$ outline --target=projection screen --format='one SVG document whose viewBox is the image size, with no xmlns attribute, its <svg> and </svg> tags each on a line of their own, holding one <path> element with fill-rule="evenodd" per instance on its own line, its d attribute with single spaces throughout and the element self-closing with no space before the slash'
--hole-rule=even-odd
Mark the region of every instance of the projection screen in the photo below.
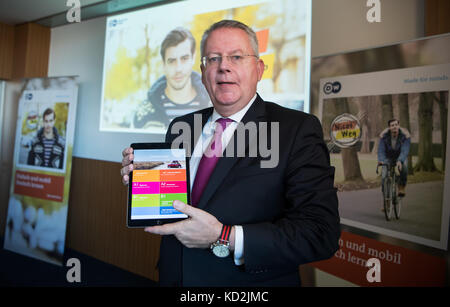
<svg viewBox="0 0 450 307">
<path fill-rule="evenodd" d="M 275 102 L 287 107 L 308 112 L 309 106 L 310 28 L 311 7 L 310 0 L 256 1 L 193 1 L 184 1 L 113 16 L 108 18 L 106 27 L 101 106 L 99 126 L 100 131 L 115 132 L 165 134 L 169 123 L 175 117 L 210 106 L 211 102 L 201 81 L 200 70 L 200 43 L 203 32 L 213 23 L 223 19 L 232 19 L 242 21 L 254 29 L 258 36 L 260 58 L 265 62 L 264 76 L 258 85 L 258 93 L 266 100 Z M 173 40 L 178 31 L 193 37 L 179 43 Z"/>
</svg>

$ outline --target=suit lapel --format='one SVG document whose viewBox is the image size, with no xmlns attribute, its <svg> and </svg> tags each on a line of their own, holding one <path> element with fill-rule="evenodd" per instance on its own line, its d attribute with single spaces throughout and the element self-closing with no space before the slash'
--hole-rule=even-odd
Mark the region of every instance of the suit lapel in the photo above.
<svg viewBox="0 0 450 307">
<path fill-rule="evenodd" d="M 231 169 L 238 160 L 242 159 L 242 157 L 237 157 L 236 152 L 237 148 L 236 144 L 237 136 L 237 130 L 236 130 L 230 142 L 234 142 L 234 145 L 229 144 L 226 149 L 227 151 L 231 145 L 234 149 L 231 156 L 225 156 L 220 158 L 203 192 L 198 204 L 197 208 L 205 208 L 208 204 L 208 202 L 226 177 Z M 265 117 L 265 104 L 258 94 L 253 104 L 245 114 L 241 121 L 244 125 L 250 122 L 254 122 L 258 128 L 258 122 L 262 121 Z M 251 140 L 245 139 L 245 151 L 246 153 Z"/>
</svg>

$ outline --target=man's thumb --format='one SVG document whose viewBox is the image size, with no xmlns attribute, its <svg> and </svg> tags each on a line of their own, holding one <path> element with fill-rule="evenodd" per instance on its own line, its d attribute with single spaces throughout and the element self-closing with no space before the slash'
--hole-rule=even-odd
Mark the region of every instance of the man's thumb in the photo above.
<svg viewBox="0 0 450 307">
<path fill-rule="evenodd" d="M 177 200 L 174 200 L 173 203 L 173 207 L 177 210 L 189 216 L 193 215 L 192 214 L 193 208 L 190 206 L 181 201 Z"/>
</svg>

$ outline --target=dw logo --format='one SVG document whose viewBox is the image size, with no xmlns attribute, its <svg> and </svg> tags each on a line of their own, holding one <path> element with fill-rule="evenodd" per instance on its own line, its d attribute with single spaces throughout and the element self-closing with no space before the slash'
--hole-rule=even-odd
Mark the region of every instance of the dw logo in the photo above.
<svg viewBox="0 0 450 307">
<path fill-rule="evenodd" d="M 31 93 L 27 93 L 25 96 L 26 99 L 28 100 L 32 100 L 33 96 L 33 94 Z"/>
<path fill-rule="evenodd" d="M 332 83 L 330 82 L 329 82 L 325 84 L 323 89 L 324 93 L 328 95 L 329 94 L 334 93 L 334 94 L 338 93 L 341 89 L 342 87 L 340 82 L 337 81 Z"/>
</svg>

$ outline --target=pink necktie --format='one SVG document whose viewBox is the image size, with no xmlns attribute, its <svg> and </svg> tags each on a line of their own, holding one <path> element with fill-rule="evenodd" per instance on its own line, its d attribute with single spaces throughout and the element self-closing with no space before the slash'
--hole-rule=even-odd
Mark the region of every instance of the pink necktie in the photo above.
<svg viewBox="0 0 450 307">
<path fill-rule="evenodd" d="M 227 118 L 221 118 L 216 121 L 216 127 L 213 138 L 204 153 L 200 161 L 195 178 L 194 183 L 192 190 L 191 197 L 191 205 L 197 206 L 204 189 L 219 159 L 222 155 L 222 142 L 221 140 L 223 132 L 227 126 L 227 123 L 234 121 Z"/>
</svg>

